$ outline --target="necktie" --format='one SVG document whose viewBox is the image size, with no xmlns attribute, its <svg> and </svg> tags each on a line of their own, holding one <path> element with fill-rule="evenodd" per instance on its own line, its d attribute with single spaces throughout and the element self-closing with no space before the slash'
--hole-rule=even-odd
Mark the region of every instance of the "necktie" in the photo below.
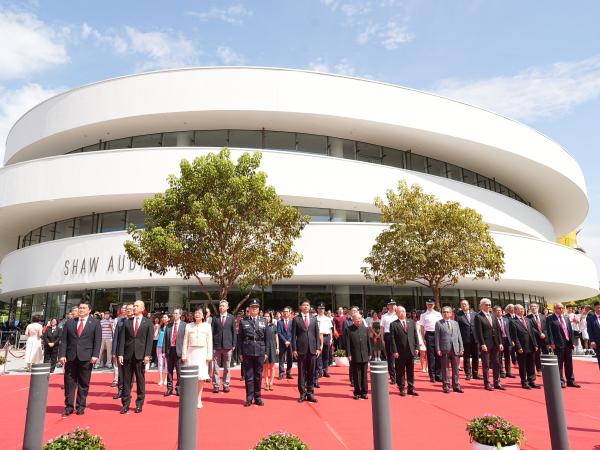
<svg viewBox="0 0 600 450">
<path fill-rule="evenodd" d="M 222 328 L 224 328 L 224 325 L 226 320 L 226 316 L 221 316 L 221 320 Z"/>
<path fill-rule="evenodd" d="M 565 336 L 565 340 L 570 341 L 570 338 L 569 333 L 562 315 L 559 316 L 560 322 L 561 328 L 562 328 Z"/>
<path fill-rule="evenodd" d="M 136 318 L 135 321 L 134 332 L 134 336 L 136 336 L 138 331 L 139 325 L 139 318 Z"/>
<path fill-rule="evenodd" d="M 489 313 L 485 313 L 486 316 L 491 326 L 493 327 L 492 318 L 491 320 L 491 315 Z"/>
<path fill-rule="evenodd" d="M 407 330 L 407 325 L 405 321 L 402 321 L 402 325 L 404 329 L 405 333 Z"/>
<path fill-rule="evenodd" d="M 524 317 L 521 317 L 521 321 L 526 330 L 527 330 L 527 327 Z"/>
<path fill-rule="evenodd" d="M 171 340 L 171 346 L 174 347 L 176 346 L 177 336 L 178 324 L 176 323 L 178 322 L 174 323 L 173 334 Z"/>
<path fill-rule="evenodd" d="M 80 319 L 79 322 L 78 326 L 77 331 L 78 336 L 81 336 L 83 329 L 83 319 Z"/>
<path fill-rule="evenodd" d="M 451 331 L 451 325 L 449 321 L 446 321 L 448 330 Z"/>
<path fill-rule="evenodd" d="M 308 316 L 306 315 L 304 315 L 304 321 L 305 327 L 308 331 L 309 323 Z"/>
<path fill-rule="evenodd" d="M 503 318 L 501 318 L 498 320 L 501 326 L 502 332 L 502 336 L 506 338 L 507 336 L 505 330 L 505 324 Z"/>
<path fill-rule="evenodd" d="M 471 323 L 471 314 L 469 313 L 467 313 L 465 314 L 467 318 L 469 323 Z"/>
<path fill-rule="evenodd" d="M 284 320 L 284 328 L 287 333 L 288 330 L 288 321 L 286 320 Z"/>
<path fill-rule="evenodd" d="M 536 314 L 535 317 L 538 328 L 541 333 L 542 330 L 541 322 L 539 316 L 539 315 Z"/>
</svg>

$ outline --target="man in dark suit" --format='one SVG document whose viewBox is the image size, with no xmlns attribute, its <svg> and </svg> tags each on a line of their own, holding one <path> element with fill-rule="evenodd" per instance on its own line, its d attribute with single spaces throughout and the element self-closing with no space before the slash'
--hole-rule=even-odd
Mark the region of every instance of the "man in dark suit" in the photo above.
<svg viewBox="0 0 600 450">
<path fill-rule="evenodd" d="M 230 368 L 233 350 L 236 346 L 237 334 L 235 330 L 235 318 L 227 312 L 229 306 L 226 300 L 219 301 L 219 316 L 213 317 L 211 323 L 213 338 L 213 393 L 218 393 L 220 384 L 219 369 L 223 367 L 223 392 L 228 393 L 230 390 Z"/>
<path fill-rule="evenodd" d="M 537 373 L 541 372 L 541 354 L 548 354 L 547 339 L 546 340 L 547 330 L 546 317 L 539 312 L 539 305 L 534 303 L 530 305 L 530 313 L 527 317 L 532 321 L 534 334 L 535 333 L 537 350 L 535 353 L 535 364 Z"/>
<path fill-rule="evenodd" d="M 491 305 L 491 301 L 487 298 L 480 299 L 480 312 L 475 316 L 474 323 L 474 336 L 479 346 L 482 361 L 484 385 L 486 390 L 492 391 L 493 389 L 506 390 L 500 383 L 500 377 L 498 353 L 503 350 L 503 346 L 501 342 L 501 331 L 499 321 L 490 313 Z M 493 374 L 494 387 L 490 384 L 489 377 L 490 364 L 492 368 Z"/>
<path fill-rule="evenodd" d="M 63 328 L 59 348 L 59 361 L 64 367 L 65 401 L 65 409 L 63 413 L 63 418 L 74 412 L 75 389 L 77 388 L 76 414 L 80 415 L 84 414 L 91 375 L 93 365 L 97 362 L 99 356 L 101 343 L 101 329 L 99 321 L 90 316 L 90 305 L 86 302 L 80 302 L 78 309 L 79 317 L 68 321 Z"/>
<path fill-rule="evenodd" d="M 314 376 L 316 365 L 316 358 L 320 355 L 322 345 L 319 332 L 317 319 L 310 316 L 310 303 L 307 299 L 303 299 L 300 305 L 301 314 L 298 314 L 292 322 L 292 351 L 298 362 L 298 388 L 300 395 L 299 402 L 309 401 L 315 403 L 318 401 L 314 396 Z"/>
<path fill-rule="evenodd" d="M 169 396 L 173 394 L 173 370 L 177 375 L 177 382 L 175 388 L 176 395 L 179 395 L 181 359 L 186 323 L 181 320 L 181 309 L 175 309 L 172 314 L 173 318 L 173 322 L 166 327 L 163 345 L 163 353 L 166 357 L 167 367 L 167 389 L 164 396 Z"/>
<path fill-rule="evenodd" d="M 395 372 L 400 396 L 405 396 L 405 382 L 408 383 L 408 395 L 418 396 L 414 386 L 414 356 L 418 355 L 418 332 L 416 324 L 411 320 L 406 318 L 406 309 L 402 306 L 397 306 L 396 311 L 398 319 L 390 324 L 391 342 L 391 347 L 392 355 L 395 360 Z"/>
<path fill-rule="evenodd" d="M 452 370 L 452 388 L 454 392 L 462 393 L 464 392 L 460 385 L 459 378 L 459 360 L 464 351 L 462 339 L 459 328 L 458 323 L 451 319 L 453 311 L 451 307 L 447 306 L 442 308 L 442 313 L 443 319 L 439 321 L 435 325 L 435 348 L 437 353 L 441 360 L 441 368 L 443 384 L 443 393 L 450 393 L 450 379 L 448 369 L 449 363 Z"/>
<path fill-rule="evenodd" d="M 145 397 L 145 365 L 149 363 L 152 354 L 153 336 L 153 326 L 150 320 L 143 316 L 145 306 L 143 301 L 139 300 L 133 303 L 134 317 L 126 321 L 122 328 L 117 355 L 119 364 L 123 365 L 123 389 L 121 414 L 127 414 L 130 405 L 133 377 L 135 373 L 137 389 L 136 407 L 134 412 L 141 413 Z"/>
<path fill-rule="evenodd" d="M 475 312 L 470 310 L 469 302 L 465 299 L 461 299 L 460 304 L 460 310 L 456 315 L 456 320 L 459 326 L 464 348 L 464 354 L 463 359 L 465 376 L 468 381 L 472 377 L 475 379 L 479 379 L 478 373 L 479 363 L 479 354 L 478 347 L 473 334 L 473 328 Z"/>
<path fill-rule="evenodd" d="M 370 340 L 368 334 L 368 328 L 362 322 L 362 317 L 359 313 L 355 313 L 352 318 L 354 323 L 347 328 L 345 336 L 346 340 L 345 345 L 349 361 L 352 362 L 352 375 L 354 390 L 354 399 L 357 400 L 360 398 L 367 400 L 368 385 L 367 370 L 371 352 Z"/>
<path fill-rule="evenodd" d="M 62 331 L 58 326 L 57 320 L 53 318 L 44 332 L 43 331 L 42 339 L 44 346 L 44 363 L 50 363 L 50 372 L 54 373 L 57 361 L 59 344 Z"/>
<path fill-rule="evenodd" d="M 536 378 L 535 363 L 535 353 L 537 349 L 536 341 L 532 321 L 525 316 L 525 311 L 522 305 L 518 304 L 514 306 L 516 316 L 511 322 L 511 335 L 514 342 L 519 369 L 519 375 L 523 389 L 540 388 L 535 382 Z"/>
<path fill-rule="evenodd" d="M 594 306 L 594 313 L 589 313 L 587 316 L 587 329 L 589 337 L 590 346 L 594 351 L 596 355 L 598 362 L 600 368 L 600 302 L 596 301 L 593 306 Z"/>
<path fill-rule="evenodd" d="M 511 333 L 511 324 L 512 320 L 511 316 L 507 314 L 503 314 L 503 309 L 499 306 L 494 306 L 494 312 L 495 316 L 500 326 L 500 333 L 503 350 L 499 352 L 498 357 L 499 361 L 500 377 L 503 378 L 516 378 L 512 373 L 511 361 L 511 357 L 514 338 Z"/>
<path fill-rule="evenodd" d="M 564 307 L 562 303 L 557 303 L 554 307 L 554 313 L 547 318 L 547 326 L 548 332 L 547 339 L 548 347 L 553 350 L 557 356 L 561 382 L 561 387 L 565 388 L 566 386 L 580 388 L 581 386 L 575 382 L 573 367 L 572 354 L 574 347 L 574 335 L 569 318 L 563 315 Z"/>
<path fill-rule="evenodd" d="M 292 373 L 293 359 L 291 343 L 292 337 L 292 320 L 290 317 L 291 307 L 284 307 L 282 314 L 282 319 L 279 320 L 277 324 L 277 333 L 279 341 L 279 380 L 283 379 L 285 369 L 287 379 L 292 379 Z"/>
<path fill-rule="evenodd" d="M 117 355 L 119 338 L 121 335 L 122 328 L 128 317 L 133 317 L 133 305 L 129 304 L 123 304 L 120 317 L 117 319 L 114 330 L 112 344 L 112 354 L 114 359 L 113 364 L 113 368 L 116 372 L 116 376 L 111 385 L 119 387 L 113 398 L 117 399 L 122 397 L 123 389 L 123 365 L 119 364 Z"/>
</svg>

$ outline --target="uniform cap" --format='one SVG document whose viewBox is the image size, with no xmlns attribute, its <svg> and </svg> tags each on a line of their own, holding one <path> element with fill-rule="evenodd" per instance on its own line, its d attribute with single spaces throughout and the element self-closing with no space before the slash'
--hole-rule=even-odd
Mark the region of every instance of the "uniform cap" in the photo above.
<svg viewBox="0 0 600 450">
<path fill-rule="evenodd" d="M 256 298 L 252 298 L 254 299 L 251 299 L 248 305 L 249 307 L 256 306 L 260 307 L 260 301 Z"/>
<path fill-rule="evenodd" d="M 388 305 L 396 305 L 396 303 L 394 299 L 390 299 L 387 304 Z"/>
<path fill-rule="evenodd" d="M 426 302 L 426 304 L 435 304 L 435 303 L 434 299 L 430 298 L 428 298 Z"/>
</svg>

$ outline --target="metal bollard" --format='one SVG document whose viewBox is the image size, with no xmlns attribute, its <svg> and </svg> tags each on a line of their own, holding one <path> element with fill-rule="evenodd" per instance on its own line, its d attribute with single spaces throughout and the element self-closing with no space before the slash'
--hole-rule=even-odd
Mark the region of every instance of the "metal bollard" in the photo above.
<svg viewBox="0 0 600 450">
<path fill-rule="evenodd" d="M 374 450 L 392 450 L 391 420 L 388 381 L 388 370 L 386 361 L 371 361 L 370 367 L 372 390 L 372 410 Z"/>
<path fill-rule="evenodd" d="M 569 450 L 570 447 L 568 437 L 563 400 L 561 388 L 560 374 L 558 368 L 558 360 L 556 355 L 547 355 L 541 354 L 541 361 L 544 391 L 548 421 L 550 433 L 552 450 Z"/>
<path fill-rule="evenodd" d="M 197 415 L 198 379 L 199 366 L 181 366 L 180 378 L 181 380 L 180 386 L 178 436 L 178 450 L 196 450 L 197 446 Z"/>
<path fill-rule="evenodd" d="M 42 447 L 43 434 L 48 394 L 50 364 L 33 364 L 31 371 L 30 384 L 27 409 L 25 429 L 23 443 L 23 450 L 40 450 Z"/>
</svg>

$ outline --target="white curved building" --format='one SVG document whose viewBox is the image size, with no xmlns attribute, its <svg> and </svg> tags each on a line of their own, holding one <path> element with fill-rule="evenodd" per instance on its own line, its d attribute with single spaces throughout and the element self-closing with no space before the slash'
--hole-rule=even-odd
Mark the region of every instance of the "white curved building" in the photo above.
<svg viewBox="0 0 600 450">
<path fill-rule="evenodd" d="M 254 68 L 200 68 L 157 72 L 112 79 L 70 90 L 43 102 L 20 118 L 9 133 L 0 181 L 0 266 L 3 316 L 27 321 L 32 313 L 61 318 L 68 307 L 85 297 L 92 300 L 94 309 L 105 310 L 124 300 L 144 299 L 156 310 L 204 301 L 204 296 L 193 281 L 186 282 L 173 274 L 154 277 L 125 258 L 126 223 L 144 224 L 140 210 L 143 199 L 166 188 L 166 175 L 178 172 L 178 163 L 228 145 L 235 158 L 244 150 L 263 152 L 262 168 L 286 203 L 299 207 L 313 218 L 296 247 L 305 256 L 292 278 L 280 282 L 261 293 L 268 307 L 295 303 L 301 295 L 333 305 L 359 304 L 368 309 L 377 307 L 392 295 L 409 308 L 421 308 L 430 293 L 418 286 L 373 286 L 362 277 L 360 267 L 383 226 L 372 200 L 402 179 L 419 185 L 442 200 L 455 200 L 480 212 L 506 255 L 506 272 L 500 282 L 463 280 L 453 289 L 444 290 L 444 302 L 454 303 L 459 298 L 491 297 L 498 303 L 565 300 L 589 297 L 598 293 L 597 271 L 593 261 L 581 252 L 555 243 L 556 238 L 583 223 L 589 207 L 583 174 L 577 162 L 562 147 L 531 128 L 487 111 L 426 93 L 367 80 L 302 71 Z"/>
</svg>

